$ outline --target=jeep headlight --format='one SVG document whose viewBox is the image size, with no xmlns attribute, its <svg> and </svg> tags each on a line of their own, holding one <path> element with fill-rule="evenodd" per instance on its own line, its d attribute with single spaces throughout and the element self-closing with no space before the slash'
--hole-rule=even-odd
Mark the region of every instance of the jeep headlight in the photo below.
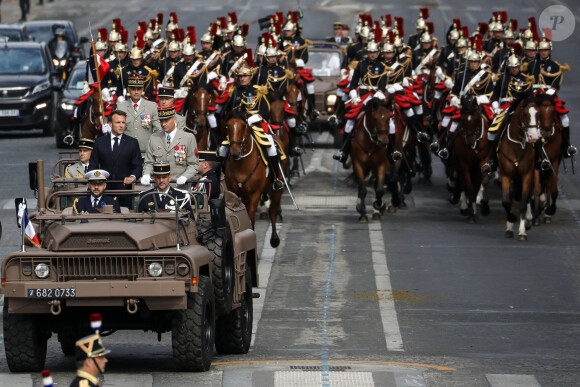
<svg viewBox="0 0 580 387">
<path fill-rule="evenodd" d="M 334 94 L 330 94 L 326 96 L 326 105 L 329 106 L 334 106 L 336 102 L 337 98 L 338 97 Z"/>
<path fill-rule="evenodd" d="M 59 65 L 59 63 L 58 59 L 54 58 L 53 59 L 53 64 L 55 67 Z"/>
<path fill-rule="evenodd" d="M 60 66 L 64 67 L 64 65 L 65 67 L 67 63 L 67 59 L 61 59 L 60 62 Z"/>
<path fill-rule="evenodd" d="M 49 89 L 50 85 L 50 83 L 48 82 L 44 82 L 40 84 L 39 84 L 33 88 L 32 93 L 32 94 L 36 94 L 48 89 Z"/>
<path fill-rule="evenodd" d="M 61 104 L 61 108 L 64 110 L 69 111 L 73 111 L 74 109 L 74 104 L 69 103 L 65 102 L 62 102 Z"/>
<path fill-rule="evenodd" d="M 153 277 L 157 277 L 161 276 L 162 272 L 163 271 L 162 266 L 160 263 L 154 262 L 149 265 L 148 268 L 149 275 Z"/>
<path fill-rule="evenodd" d="M 34 270 L 37 277 L 42 279 L 46 278 L 50 274 L 50 270 L 48 265 L 45 263 L 40 263 L 36 265 L 35 270 Z"/>
</svg>

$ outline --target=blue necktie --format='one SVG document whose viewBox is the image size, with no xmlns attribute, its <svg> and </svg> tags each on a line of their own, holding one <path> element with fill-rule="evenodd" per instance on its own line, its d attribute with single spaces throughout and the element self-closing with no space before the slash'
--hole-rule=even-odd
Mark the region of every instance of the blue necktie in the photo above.
<svg viewBox="0 0 580 387">
<path fill-rule="evenodd" d="M 171 143 L 171 137 L 168 133 L 167 138 L 167 145 L 169 146 Z"/>
<path fill-rule="evenodd" d="M 119 147 L 118 139 L 119 141 L 118 137 L 116 137 L 114 138 L 113 153 L 116 153 Z"/>
</svg>

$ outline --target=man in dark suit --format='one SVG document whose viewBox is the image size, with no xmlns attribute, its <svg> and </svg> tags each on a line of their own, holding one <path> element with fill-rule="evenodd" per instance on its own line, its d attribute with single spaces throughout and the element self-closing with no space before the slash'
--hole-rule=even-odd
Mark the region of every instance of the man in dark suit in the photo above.
<svg viewBox="0 0 580 387">
<path fill-rule="evenodd" d="M 88 185 L 91 195 L 75 199 L 73 206 L 73 212 L 78 214 L 87 213 L 97 213 L 101 212 L 102 207 L 106 205 L 113 205 L 113 209 L 115 213 L 121 213 L 120 204 L 116 197 L 105 195 L 103 193 L 107 186 L 106 180 L 109 176 L 108 171 L 97 169 L 89 172 L 83 177 L 88 180 Z"/>
<path fill-rule="evenodd" d="M 331 42 L 333 42 L 341 44 L 346 44 L 347 40 L 343 38 L 342 33 L 342 23 L 340 22 L 334 22 L 333 26 L 333 30 L 334 36 L 327 38 L 326 41 Z"/>
<path fill-rule="evenodd" d="M 122 180 L 124 183 L 110 183 L 110 189 L 130 189 L 129 185 L 141 177 L 142 167 L 142 160 L 138 141 L 134 138 L 125 134 L 126 113 L 119 110 L 114 110 L 109 117 L 109 123 L 112 132 L 96 139 L 89 163 L 89 170 L 98 169 L 104 169 L 110 173 L 110 180 Z"/>
<path fill-rule="evenodd" d="M 155 187 L 145 191 L 141 192 L 140 196 L 141 200 L 138 209 L 139 212 L 147 212 L 155 210 L 168 211 L 175 211 L 177 200 L 177 208 L 185 210 L 189 210 L 193 217 L 190 195 L 187 192 L 170 186 L 171 177 L 170 172 L 170 163 L 163 161 L 153 163 L 153 179 L 155 183 Z M 156 191 L 160 192 L 160 194 L 153 194 L 146 196 L 144 195 Z"/>
</svg>

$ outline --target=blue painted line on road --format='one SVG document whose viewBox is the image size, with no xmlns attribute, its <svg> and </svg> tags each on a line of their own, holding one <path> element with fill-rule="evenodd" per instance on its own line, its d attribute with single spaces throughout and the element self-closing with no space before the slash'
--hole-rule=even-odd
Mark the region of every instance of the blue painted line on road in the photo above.
<svg viewBox="0 0 580 387">
<path fill-rule="evenodd" d="M 330 298 L 332 293 L 334 276 L 335 254 L 335 249 L 336 231 L 334 223 L 330 231 L 329 256 L 329 268 L 327 280 L 324 289 L 324 298 L 322 310 L 322 316 L 320 360 L 321 366 L 321 386 L 326 387 L 330 387 L 329 374 L 329 362 L 328 323 L 330 308 Z"/>
</svg>

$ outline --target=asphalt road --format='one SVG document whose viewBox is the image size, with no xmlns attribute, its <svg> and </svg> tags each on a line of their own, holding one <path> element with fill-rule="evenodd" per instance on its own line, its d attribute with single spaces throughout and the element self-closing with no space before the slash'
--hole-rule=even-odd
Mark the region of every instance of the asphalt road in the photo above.
<svg viewBox="0 0 580 387">
<path fill-rule="evenodd" d="M 120 332 L 103 340 L 112 350 L 104 385 L 151 386 L 188 384 L 226 386 L 315 385 L 442 386 L 580 386 L 580 253 L 580 205 L 579 176 L 561 172 L 559 205 L 553 224 L 531 228 L 527 243 L 503 238 L 504 218 L 497 185 L 490 185 L 491 214 L 470 225 L 449 202 L 441 162 L 434 160 L 433 187 L 422 186 L 416 181 L 407 201 L 409 210 L 384 215 L 382 220 L 360 225 L 354 208 L 356 191 L 347 172 L 331 159 L 332 150 L 319 148 L 304 155 L 306 174 L 293 182 L 293 191 L 301 210 L 294 210 L 287 194 L 284 198 L 284 222 L 278 225 L 282 244 L 275 250 L 268 247 L 268 223 L 259 220 L 256 226 L 260 247 L 260 296 L 255 305 L 254 341 L 249 354 L 242 356 L 216 356 L 212 370 L 203 374 L 178 373 L 171 360 L 170 335 L 164 335 L 160 343 L 152 333 Z M 286 12 L 290 6 L 263 1 L 236 2 L 216 1 L 202 9 L 185 0 L 172 1 L 171 10 L 158 2 L 129 1 L 122 3 L 105 0 L 93 2 L 54 0 L 32 17 L 66 17 L 74 20 L 80 33 L 86 35 L 89 17 L 94 28 L 109 25 L 114 16 L 120 15 L 126 27 L 159 11 L 179 10 L 181 27 L 192 23 L 198 28 L 228 11 L 237 10 L 240 22 L 252 22 L 251 30 L 256 33 L 256 19 L 280 8 Z M 306 37 L 326 36 L 337 19 L 351 24 L 359 11 L 372 12 L 375 17 L 388 12 L 405 17 L 408 35 L 421 6 L 429 5 L 438 37 L 451 20 L 458 16 L 471 27 L 505 5 L 501 2 L 405 2 L 404 6 L 379 2 L 352 3 L 300 1 L 306 15 L 303 21 Z M 21 195 L 33 200 L 27 185 L 27 162 L 44 158 L 48 167 L 59 157 L 52 138 L 42 138 L 35 132 L 0 134 L 0 177 L 0 217 L 4 230 L 0 246 L 0 257 L 20 248 L 12 199 Z M 580 97 L 574 92 L 580 81 L 575 67 L 579 42 L 575 34 L 566 41 L 555 43 L 554 58 L 572 65 L 560 94 L 571 109 L 572 139 L 578 146 L 580 138 L 575 127 Z M 66 385 L 72 378 L 73 360 L 62 355 L 55 337 L 51 339 L 46 367 L 52 370 L 57 383 Z M 518 18 L 520 23 L 556 2 L 521 1 L 509 2 L 509 18 Z M 39 375 L 10 374 L 0 347 L 0 385 L 40 385 Z M 568 0 L 567 6 L 578 16 L 580 7 Z M 6 2 L 1 15 L 6 18 Z"/>
</svg>

